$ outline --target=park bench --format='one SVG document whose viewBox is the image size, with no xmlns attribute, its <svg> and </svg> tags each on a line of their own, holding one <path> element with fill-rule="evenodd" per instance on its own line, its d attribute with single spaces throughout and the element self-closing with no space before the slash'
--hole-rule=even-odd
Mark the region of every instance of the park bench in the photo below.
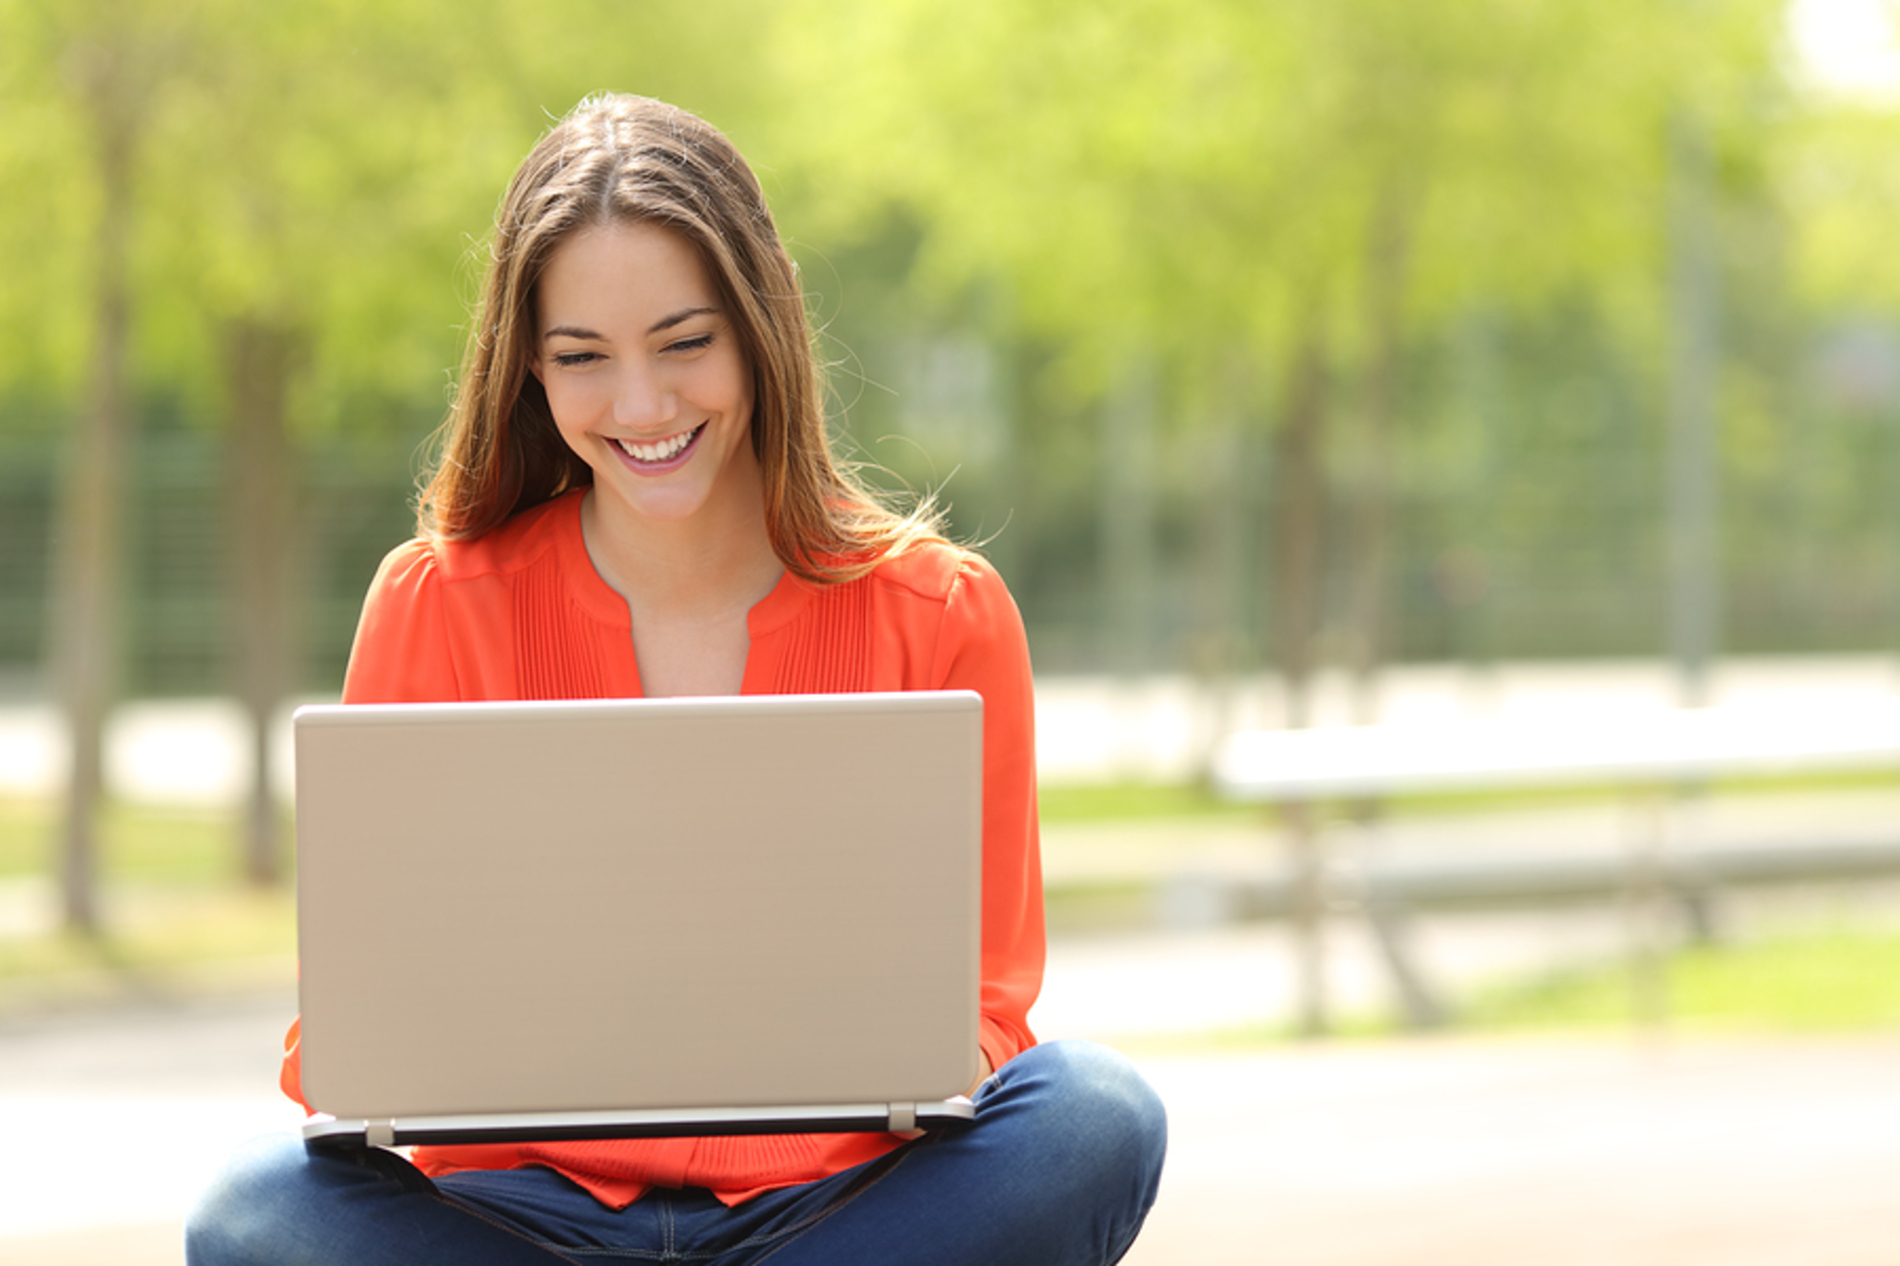
<svg viewBox="0 0 1900 1266">
<path fill-rule="evenodd" d="M 1900 702 L 1876 698 L 1850 706 L 1717 708 L 1586 713 L 1560 718 L 1476 720 L 1243 732 L 1228 737 L 1216 755 L 1213 780 L 1225 798 L 1277 807 L 1292 847 L 1287 868 L 1256 880 L 1237 898 L 1244 912 L 1289 917 L 1297 928 L 1301 1027 L 1312 1034 L 1328 1027 L 1323 930 L 1327 909 L 1354 908 L 1368 920 L 1412 1024 L 1431 1025 L 1447 1015 L 1409 944 L 1407 921 L 1418 910 L 1618 899 L 1650 916 L 1631 920 L 1638 1011 L 1657 1011 L 1661 946 L 1655 907 L 1672 899 L 1688 913 L 1692 927 L 1706 933 L 1714 893 L 1732 885 L 1851 878 L 1900 872 L 1900 826 L 1889 840 L 1849 845 L 1797 839 L 1673 855 L 1666 845 L 1673 804 L 1714 780 L 1880 770 L 1900 772 Z M 1380 860 L 1349 871 L 1333 863 L 1314 809 L 1324 802 L 1376 803 L 1384 797 L 1577 786 L 1617 787 L 1641 806 L 1623 851 L 1585 855 Z"/>
</svg>

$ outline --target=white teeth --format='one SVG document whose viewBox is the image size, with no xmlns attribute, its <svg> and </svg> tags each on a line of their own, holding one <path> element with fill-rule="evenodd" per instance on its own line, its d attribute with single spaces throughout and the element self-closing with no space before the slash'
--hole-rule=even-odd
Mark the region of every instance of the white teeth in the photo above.
<svg viewBox="0 0 1900 1266">
<path fill-rule="evenodd" d="M 624 452 L 635 459 L 644 462 L 662 462 L 676 456 L 687 447 L 698 433 L 700 428 L 695 428 L 690 431 L 681 433 L 667 440 L 650 444 L 642 444 L 623 439 L 616 441 Z"/>
</svg>

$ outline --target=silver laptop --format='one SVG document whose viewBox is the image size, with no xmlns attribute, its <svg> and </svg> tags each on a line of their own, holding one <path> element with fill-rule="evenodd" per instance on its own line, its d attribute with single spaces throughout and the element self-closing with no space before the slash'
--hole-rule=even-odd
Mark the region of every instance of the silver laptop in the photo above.
<svg viewBox="0 0 1900 1266">
<path fill-rule="evenodd" d="M 382 1145 L 540 1139 L 900 1129 L 969 1119 L 978 1058 L 981 831 L 981 698 L 970 691 L 816 696 L 308 707 L 295 715 L 303 1089 L 314 1111 L 306 1138 Z"/>
</svg>

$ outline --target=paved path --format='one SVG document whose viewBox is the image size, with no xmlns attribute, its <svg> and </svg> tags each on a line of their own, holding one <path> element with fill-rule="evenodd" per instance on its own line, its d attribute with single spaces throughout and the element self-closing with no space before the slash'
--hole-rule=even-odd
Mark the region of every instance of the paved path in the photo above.
<svg viewBox="0 0 1900 1266">
<path fill-rule="evenodd" d="M 1148 1071 L 1170 1104 L 1175 1138 L 1161 1200 L 1128 1266 L 1796 1266 L 1890 1266 L 1900 1258 L 1900 1036 L 1879 1040 L 1638 1045 L 1626 1040 L 1501 1043 L 1460 1040 L 1295 1050 L 1247 1057 L 1154 1061 Z"/>
<path fill-rule="evenodd" d="M 1172 1145 L 1163 1194 L 1130 1266 L 1465 1266 L 1533 1262 L 1546 1266 L 1889 1266 L 1900 1257 L 1900 1034 L 1850 1039 L 1646 1042 L 1633 1039 L 1484 1041 L 1464 1038 L 1283 1048 L 1229 1055 L 1137 1057 L 1170 1106 Z M 292 1126 L 295 1112 L 274 1093 L 276 1049 L 291 997 L 277 994 L 0 1023 L 0 1264 L 144 1266 L 179 1262 L 178 1225 L 194 1194 L 232 1146 L 254 1133 Z M 1105 1001 L 1049 1011 L 1044 1036 L 1080 1036 L 1121 1027 Z M 1100 941 L 1082 956 L 1058 946 L 1049 977 L 1052 997 L 1085 987 Z M 1205 939 L 1196 952 L 1210 965 L 1220 952 Z"/>
</svg>

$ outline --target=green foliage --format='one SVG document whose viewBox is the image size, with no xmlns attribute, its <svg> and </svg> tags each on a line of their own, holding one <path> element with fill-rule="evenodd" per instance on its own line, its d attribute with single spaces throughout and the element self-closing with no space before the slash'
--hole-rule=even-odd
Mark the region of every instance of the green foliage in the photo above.
<svg viewBox="0 0 1900 1266">
<path fill-rule="evenodd" d="M 1670 956 L 1663 979 L 1669 1024 L 1694 1031 L 1798 1031 L 1900 1027 L 1900 934 L 1891 928 L 1829 927 L 1810 931 L 1784 931 L 1749 944 L 1690 947 Z M 1631 1024 L 1633 988 L 1629 966 L 1606 965 L 1532 981 L 1506 984 L 1485 991 L 1465 1010 L 1465 1022 L 1478 1028 L 1503 1030 L 1601 1027 Z"/>
<path fill-rule="evenodd" d="M 0 289 L 0 391 L 56 399 L 78 390 L 85 353 L 91 273 L 85 230 L 97 216 L 96 195 L 85 166 L 87 141 L 82 122 L 68 106 L 66 84 L 72 77 L 74 57 L 61 55 L 54 6 L 42 0 L 0 0 L 0 189 L 0 264 L 8 279 Z"/>
<path fill-rule="evenodd" d="M 5 0 L 0 173 L 38 197 L 10 200 L 0 230 L 12 301 L 0 304 L 0 383 L 50 380 L 71 389 L 83 359 L 87 226 L 94 217 L 84 60 L 112 40 L 141 84 L 139 274 L 145 376 L 210 391 L 219 323 L 247 315 L 310 332 L 304 411 L 334 423 L 352 390 L 434 391 L 455 354 L 472 264 L 502 181 L 537 129 L 587 91 L 610 87 L 662 94 L 714 117 L 756 158 L 795 237 L 839 250 L 877 235 L 895 207 L 923 229 L 907 269 L 940 295 L 994 282 L 1008 298 L 981 321 L 1051 340 L 1072 393 L 1100 395 L 1136 348 L 1191 384 L 1238 351 L 1272 365 L 1299 329 L 1324 322 L 1347 367 L 1365 353 L 1371 244 L 1391 218 L 1405 239 L 1404 312 L 1415 334 L 1443 328 L 1477 306 L 1538 310 L 1560 295 L 1591 294 L 1637 340 L 1653 340 L 1672 119 L 1693 118 L 1713 138 L 1725 187 L 1741 193 L 1769 182 L 1799 215 L 1799 264 L 1813 294 L 1900 294 L 1879 270 L 1893 118 L 1876 109 L 1792 109 L 1778 70 L 1780 5 L 1763 0 L 1657 5 L 1646 0 L 1291 3 L 1039 0 L 833 0 L 773 5 L 731 0 L 686 9 L 585 2 L 556 21 L 495 0 L 320 0 L 293 6 L 146 0 Z"/>
<path fill-rule="evenodd" d="M 1792 231 L 1793 251 L 1790 274 L 1805 300 L 1821 310 L 1893 312 L 1900 303 L 1900 260 L 1890 246 L 1895 207 L 1900 205 L 1900 109 L 1848 101 L 1792 115 L 1776 132 L 1771 153 L 1777 197 Z"/>
<path fill-rule="evenodd" d="M 54 382 L 71 391 L 84 364 L 90 269 L 86 234 L 98 211 L 89 155 L 100 92 L 74 68 L 110 49 L 138 102 L 136 259 L 139 357 L 145 384 L 180 389 L 206 409 L 219 406 L 220 335 L 240 319 L 302 334 L 310 349 L 301 391 L 306 422 L 346 424 L 345 402 L 360 392 L 439 393 L 444 370 L 457 360 L 475 255 L 507 177 L 540 130 L 588 91 L 648 86 L 715 114 L 749 83 L 741 69 L 754 23 L 737 22 L 731 5 L 696 6 L 692 17 L 644 6 L 594 3 L 552 22 L 495 0 L 450 4 L 442 0 L 321 0 L 285 7 L 220 0 L 82 0 L 69 6 L 10 0 L 0 13 L 6 127 L 0 129 L 0 171 L 9 189 L 32 188 L 41 196 L 10 199 L 0 219 L 0 249 L 11 280 L 0 306 L 0 329 L 25 335 L 0 349 L 0 384 Z"/>
<path fill-rule="evenodd" d="M 1886 243 L 1899 173 L 1900 110 L 1797 91 L 1786 73 L 1781 0 L 1428 0 L 1216 0 L 1185 7 L 1168 0 L 726 0 L 670 7 L 584 0 L 556 18 L 503 0 L 318 0 L 284 7 L 224 0 L 0 0 L 0 426 L 73 414 L 91 361 L 100 64 L 116 65 L 138 112 L 133 272 L 138 395 L 177 401 L 192 425 L 214 430 L 225 410 L 226 334 L 241 323 L 289 333 L 301 349 L 289 409 L 297 427 L 359 437 L 365 454 L 412 447 L 444 409 L 493 208 L 509 171 L 542 127 L 590 90 L 635 89 L 682 102 L 725 127 L 758 167 L 825 321 L 841 410 L 868 460 L 915 490 L 947 485 L 959 531 L 992 540 L 1059 661 L 1085 660 L 1102 612 L 1102 401 L 1151 381 L 1158 441 L 1151 471 L 1167 604 L 1187 626 L 1171 645 L 1230 644 L 1262 617 L 1261 438 L 1277 424 L 1296 340 L 1318 329 L 1341 413 L 1367 412 L 1388 308 L 1402 346 L 1398 514 L 1411 555 L 1393 567 L 1412 622 L 1393 639 L 1411 654 L 1447 654 L 1491 641 L 1522 653 L 1632 653 L 1653 648 L 1659 616 L 1657 433 L 1667 355 L 1668 210 L 1685 130 L 1709 148 L 1728 349 L 1719 389 L 1735 584 L 1790 589 L 1777 599 L 1735 603 L 1743 644 L 1833 645 L 1801 621 L 1900 584 L 1882 511 L 1892 417 L 1872 410 L 1859 434 L 1811 418 L 1816 393 L 1800 371 L 1817 330 L 1900 313 L 1900 272 Z M 1190 609 L 1183 556 L 1207 552 L 1210 473 L 1233 477 L 1232 566 L 1247 591 Z M 1510 611 L 1437 601 L 1451 570 L 1513 595 Z M 1336 500 L 1353 496 L 1360 447 L 1347 429 L 1329 459 Z M 1804 551 L 1841 557 L 1853 574 L 1818 596 Z M 1853 546 L 1781 543 L 1784 521 Z"/>
<path fill-rule="evenodd" d="M 1385 3 L 1199 4 L 1189 13 L 1162 1 L 937 4 L 856 2 L 806 5 L 784 48 L 802 105 L 783 121 L 812 172 L 825 174 L 809 195 L 821 220 L 848 232 L 896 200 L 929 225 L 918 276 L 942 290 L 990 273 L 1005 277 L 1028 326 L 1063 338 L 1079 382 L 1101 391 L 1135 346 L 1205 370 L 1209 350 L 1242 346 L 1273 357 L 1305 322 L 1332 321 L 1349 359 L 1368 333 L 1355 311 L 1380 218 L 1396 203 L 1416 257 L 1409 309 L 1415 322 L 1446 322 L 1478 302 L 1536 305 L 1578 288 L 1616 300 L 1651 289 L 1659 267 L 1669 119 L 1679 112 L 1706 118 L 1745 171 L 1774 46 L 1775 4 L 1681 5 L 1487 2 L 1415 5 Z"/>
</svg>

